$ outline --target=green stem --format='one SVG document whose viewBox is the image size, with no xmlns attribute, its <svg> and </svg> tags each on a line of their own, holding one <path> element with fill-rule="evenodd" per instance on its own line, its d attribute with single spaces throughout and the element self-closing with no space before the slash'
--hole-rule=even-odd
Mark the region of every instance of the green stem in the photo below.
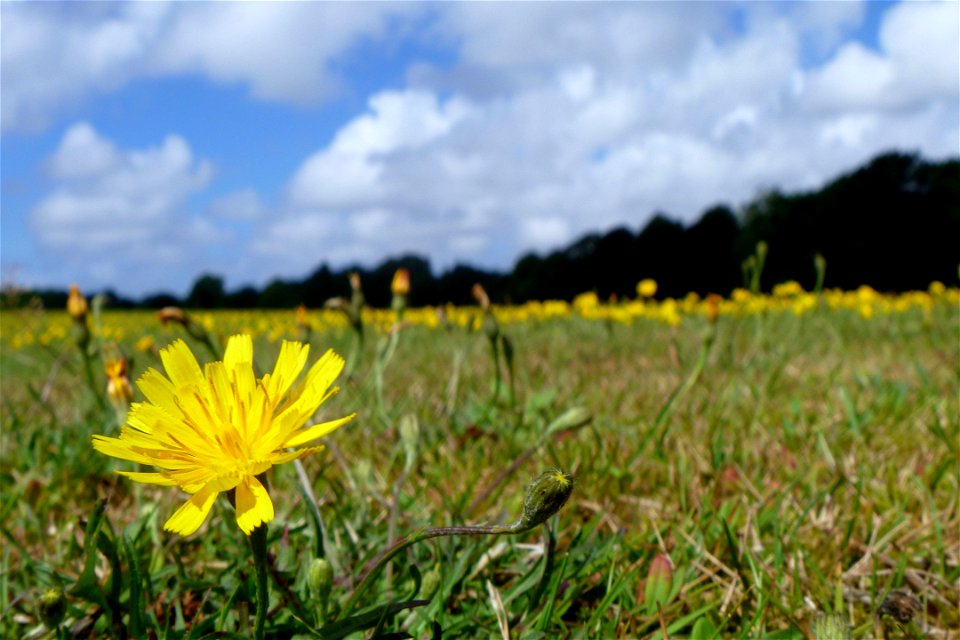
<svg viewBox="0 0 960 640">
<path fill-rule="evenodd" d="M 369 563 L 369 567 L 360 580 L 341 612 L 340 617 L 348 615 L 362 595 L 366 592 L 373 580 L 390 560 L 402 551 L 416 543 L 436 537 L 458 535 L 494 535 L 518 533 L 523 532 L 518 523 L 508 526 L 493 525 L 481 526 L 458 526 L 433 528 L 414 533 L 398 540 Z"/>
<path fill-rule="evenodd" d="M 267 526 L 265 522 L 255 529 L 249 536 L 255 564 L 257 597 L 254 636 L 255 640 L 263 640 L 266 620 L 269 606 L 268 564 L 267 549 Z"/>
<path fill-rule="evenodd" d="M 96 399 L 98 407 L 101 411 L 105 410 L 106 406 L 103 396 L 103 390 L 98 388 L 94 374 L 92 364 L 92 358 L 85 348 L 81 348 L 81 353 L 83 360 L 85 374 L 88 386 Z"/>
</svg>

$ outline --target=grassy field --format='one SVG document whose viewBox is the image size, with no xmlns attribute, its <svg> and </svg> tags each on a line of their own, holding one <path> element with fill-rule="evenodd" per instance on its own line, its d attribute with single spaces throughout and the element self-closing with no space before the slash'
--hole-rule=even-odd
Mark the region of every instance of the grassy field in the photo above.
<svg viewBox="0 0 960 640">
<path fill-rule="evenodd" d="M 91 435 L 118 433 L 118 416 L 106 397 L 102 357 L 130 356 L 130 381 L 160 363 L 157 349 L 182 336 L 203 364 L 232 332 L 253 332 L 256 370 L 270 371 L 283 339 L 309 339 L 311 363 L 330 346 L 350 358 L 337 395 L 322 405 L 318 420 L 357 412 L 357 419 L 323 439 L 327 449 L 303 459 L 304 484 L 294 464 L 276 465 L 268 475 L 276 515 L 268 530 L 270 591 L 267 637 L 488 638 L 695 638 L 960 637 L 960 526 L 958 293 L 915 294 L 916 305 L 863 293 L 851 305 L 782 291 L 780 302 L 768 297 L 723 301 L 604 305 L 588 297 L 569 305 L 498 309 L 500 367 L 496 370 L 488 337 L 494 329 L 478 310 L 446 310 L 447 325 L 430 310 L 409 310 L 407 321 L 389 332 L 390 313 L 367 314 L 365 340 L 359 349 L 349 323 L 332 313 L 198 313 L 190 335 L 176 322 L 162 327 L 150 313 L 94 314 L 89 377 L 73 338 L 77 330 L 64 312 L 3 312 L 0 629 L 2 637 L 250 638 L 257 591 L 251 548 L 222 496 L 199 532 L 185 538 L 163 531 L 163 523 L 185 499 L 178 488 L 136 484 L 113 472 L 138 467 L 94 452 Z M 445 535 L 406 546 L 358 590 L 362 574 L 393 541 L 437 527 L 511 524 L 522 513 L 526 486 L 551 467 L 573 474 L 575 489 L 565 505 L 542 525 L 511 535 Z M 320 554 L 334 572 L 330 594 L 308 574 Z M 38 611 L 56 621 L 59 602 L 67 606 L 56 630 L 47 630 Z M 502 348 L 512 350 L 512 377 Z"/>
</svg>

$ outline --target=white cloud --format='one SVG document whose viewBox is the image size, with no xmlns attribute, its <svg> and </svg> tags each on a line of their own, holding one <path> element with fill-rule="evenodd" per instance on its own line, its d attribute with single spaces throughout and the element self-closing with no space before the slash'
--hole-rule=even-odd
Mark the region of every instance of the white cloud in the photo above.
<svg viewBox="0 0 960 640">
<path fill-rule="evenodd" d="M 935 100 L 957 102 L 960 92 L 960 4 L 947 2 L 906 2 L 890 8 L 880 29 L 880 51 L 874 51 L 857 42 L 846 43 L 834 58 L 823 67 L 810 73 L 807 85 L 807 105 L 816 110 L 835 113 L 850 110 L 900 110 L 919 107 Z"/>
<path fill-rule="evenodd" d="M 113 142 L 102 137 L 88 123 L 77 123 L 66 131 L 57 149 L 46 163 L 56 187 L 30 211 L 28 222 L 39 245 L 57 257 L 63 268 L 98 279 L 110 270 L 106 264 L 135 264 L 142 268 L 160 269 L 171 259 L 182 259 L 192 247 L 214 242 L 220 237 L 207 222 L 191 218 L 186 209 L 187 198 L 206 187 L 213 175 L 209 162 L 195 159 L 188 143 L 177 135 L 168 135 L 159 146 L 138 150 L 119 150 Z"/>
<path fill-rule="evenodd" d="M 213 201 L 208 208 L 211 215 L 225 219 L 249 221 L 255 221 L 266 215 L 267 210 L 256 191 L 250 188 L 244 188 L 221 197 Z"/>
<path fill-rule="evenodd" d="M 278 202 L 264 203 L 254 189 L 241 189 L 211 202 L 205 219 L 186 215 L 186 202 L 210 181 L 210 169 L 175 135 L 153 150 L 123 150 L 82 123 L 69 129 L 47 166 L 58 186 L 33 209 L 31 224 L 44 247 L 63 248 L 76 237 L 101 249 L 135 246 L 181 258 L 188 234 L 222 239 L 243 224 L 252 239 L 233 251 L 269 261 L 269 271 L 231 275 L 232 281 L 304 274 L 323 260 L 342 265 L 416 250 L 443 267 L 465 258 L 482 266 L 505 267 L 524 251 L 562 245 L 582 233 L 625 223 L 637 230 L 655 210 L 690 220 L 715 203 L 741 204 L 766 188 L 809 189 L 889 148 L 919 150 L 932 158 L 958 152 L 958 4 L 904 2 L 884 12 L 877 49 L 850 38 L 866 16 L 864 3 L 630 3 L 402 4 L 260 3 L 88 6 L 79 18 L 60 5 L 31 9 L 4 7 L 4 126 L 23 126 L 95 91 L 108 91 L 137 76 L 198 74 L 216 83 L 240 83 L 258 98 L 303 104 L 325 99 L 345 80 L 332 71 L 331 62 L 361 42 L 373 47 L 406 32 L 396 24 L 429 18 L 410 38 L 438 38 L 456 50 L 453 63 L 412 62 L 403 87 L 372 91 L 365 108 L 348 119 L 293 170 Z"/>
<path fill-rule="evenodd" d="M 196 74 L 221 84 L 243 84 L 257 98 L 302 105 L 315 104 L 338 90 L 340 79 L 331 69 L 331 61 L 350 50 L 361 38 L 377 39 L 387 37 L 393 22 L 423 12 L 423 6 L 407 3 L 176 3 L 154 2 L 118 3 L 4 3 L 2 23 L 2 125 L 4 130 L 40 130 L 93 94 L 116 90 L 135 78 Z"/>
</svg>

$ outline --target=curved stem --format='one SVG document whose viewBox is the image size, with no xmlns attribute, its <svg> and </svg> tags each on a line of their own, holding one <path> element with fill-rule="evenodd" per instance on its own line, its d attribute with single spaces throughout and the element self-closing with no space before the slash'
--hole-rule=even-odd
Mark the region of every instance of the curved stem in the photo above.
<svg viewBox="0 0 960 640">
<path fill-rule="evenodd" d="M 269 606 L 268 566 L 267 549 L 267 524 L 262 524 L 250 534 L 250 541 L 253 554 L 256 574 L 256 585 L 257 597 L 254 636 L 255 640 L 263 640 L 266 620 Z"/>
<path fill-rule="evenodd" d="M 516 525 L 506 526 L 463 526 L 441 527 L 424 530 L 400 539 L 382 552 L 368 564 L 368 568 L 342 610 L 341 617 L 349 614 L 361 596 L 369 587 L 373 579 L 386 564 L 399 553 L 408 547 L 418 542 L 437 537 L 456 535 L 494 535 L 516 533 L 522 532 Z"/>
</svg>

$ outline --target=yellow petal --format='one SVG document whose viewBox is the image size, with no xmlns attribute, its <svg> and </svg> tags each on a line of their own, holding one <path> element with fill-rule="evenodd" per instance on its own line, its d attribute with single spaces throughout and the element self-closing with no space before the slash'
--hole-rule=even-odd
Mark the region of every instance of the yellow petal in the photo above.
<svg viewBox="0 0 960 640">
<path fill-rule="evenodd" d="M 186 385 L 201 383 L 203 377 L 199 364 L 187 345 L 183 340 L 178 339 L 165 348 L 160 350 L 160 354 L 165 370 L 171 381 L 178 389 Z"/>
<path fill-rule="evenodd" d="M 127 444 L 117 438 L 98 435 L 94 435 L 92 438 L 93 447 L 98 451 L 112 457 L 150 465 L 154 463 L 153 459 L 138 452 L 132 451 Z"/>
<path fill-rule="evenodd" d="M 340 419 L 326 422 L 302 429 L 293 433 L 281 446 L 285 448 L 294 447 L 304 444 L 328 434 L 355 418 L 355 413 Z"/>
<path fill-rule="evenodd" d="M 283 464 L 292 460 L 304 457 L 309 454 L 317 452 L 325 448 L 322 445 L 320 446 L 310 447 L 296 450 L 294 451 L 286 451 L 273 453 L 270 458 L 271 465 L 276 465 Z"/>
<path fill-rule="evenodd" d="M 309 352 L 309 346 L 296 341 L 284 341 L 274 369 L 268 380 L 267 389 L 269 395 L 275 406 L 296 380 L 305 365 Z"/>
<path fill-rule="evenodd" d="M 211 509 L 218 492 L 208 485 L 196 493 L 169 518 L 164 525 L 164 529 L 185 536 L 192 534 L 201 526 Z"/>
<path fill-rule="evenodd" d="M 149 368 L 137 381 L 137 386 L 149 402 L 158 406 L 172 408 L 176 406 L 175 401 L 175 396 L 176 390 L 172 383 L 158 371 L 153 368 Z"/>
<path fill-rule="evenodd" d="M 236 366 L 249 365 L 252 367 L 253 357 L 253 353 L 252 340 L 250 334 L 238 334 L 230 337 L 224 354 L 224 364 L 228 371 L 233 370 Z"/>
<path fill-rule="evenodd" d="M 343 369 L 345 360 L 332 350 L 328 350 L 310 369 L 303 381 L 292 393 L 289 400 L 283 407 L 284 411 L 295 406 L 299 412 L 309 417 L 322 402 L 326 395 L 327 390 Z"/>
<path fill-rule="evenodd" d="M 117 471 L 118 474 L 125 476 L 136 482 L 166 486 L 176 486 L 177 482 L 166 475 L 162 473 L 136 472 Z"/>
<path fill-rule="evenodd" d="M 258 526 L 262 523 L 271 521 L 274 516 L 274 510 L 272 502 L 266 490 L 260 482 L 253 476 L 246 476 L 242 482 L 236 487 L 236 514 L 237 522 L 242 531 L 249 535 Z"/>
</svg>

